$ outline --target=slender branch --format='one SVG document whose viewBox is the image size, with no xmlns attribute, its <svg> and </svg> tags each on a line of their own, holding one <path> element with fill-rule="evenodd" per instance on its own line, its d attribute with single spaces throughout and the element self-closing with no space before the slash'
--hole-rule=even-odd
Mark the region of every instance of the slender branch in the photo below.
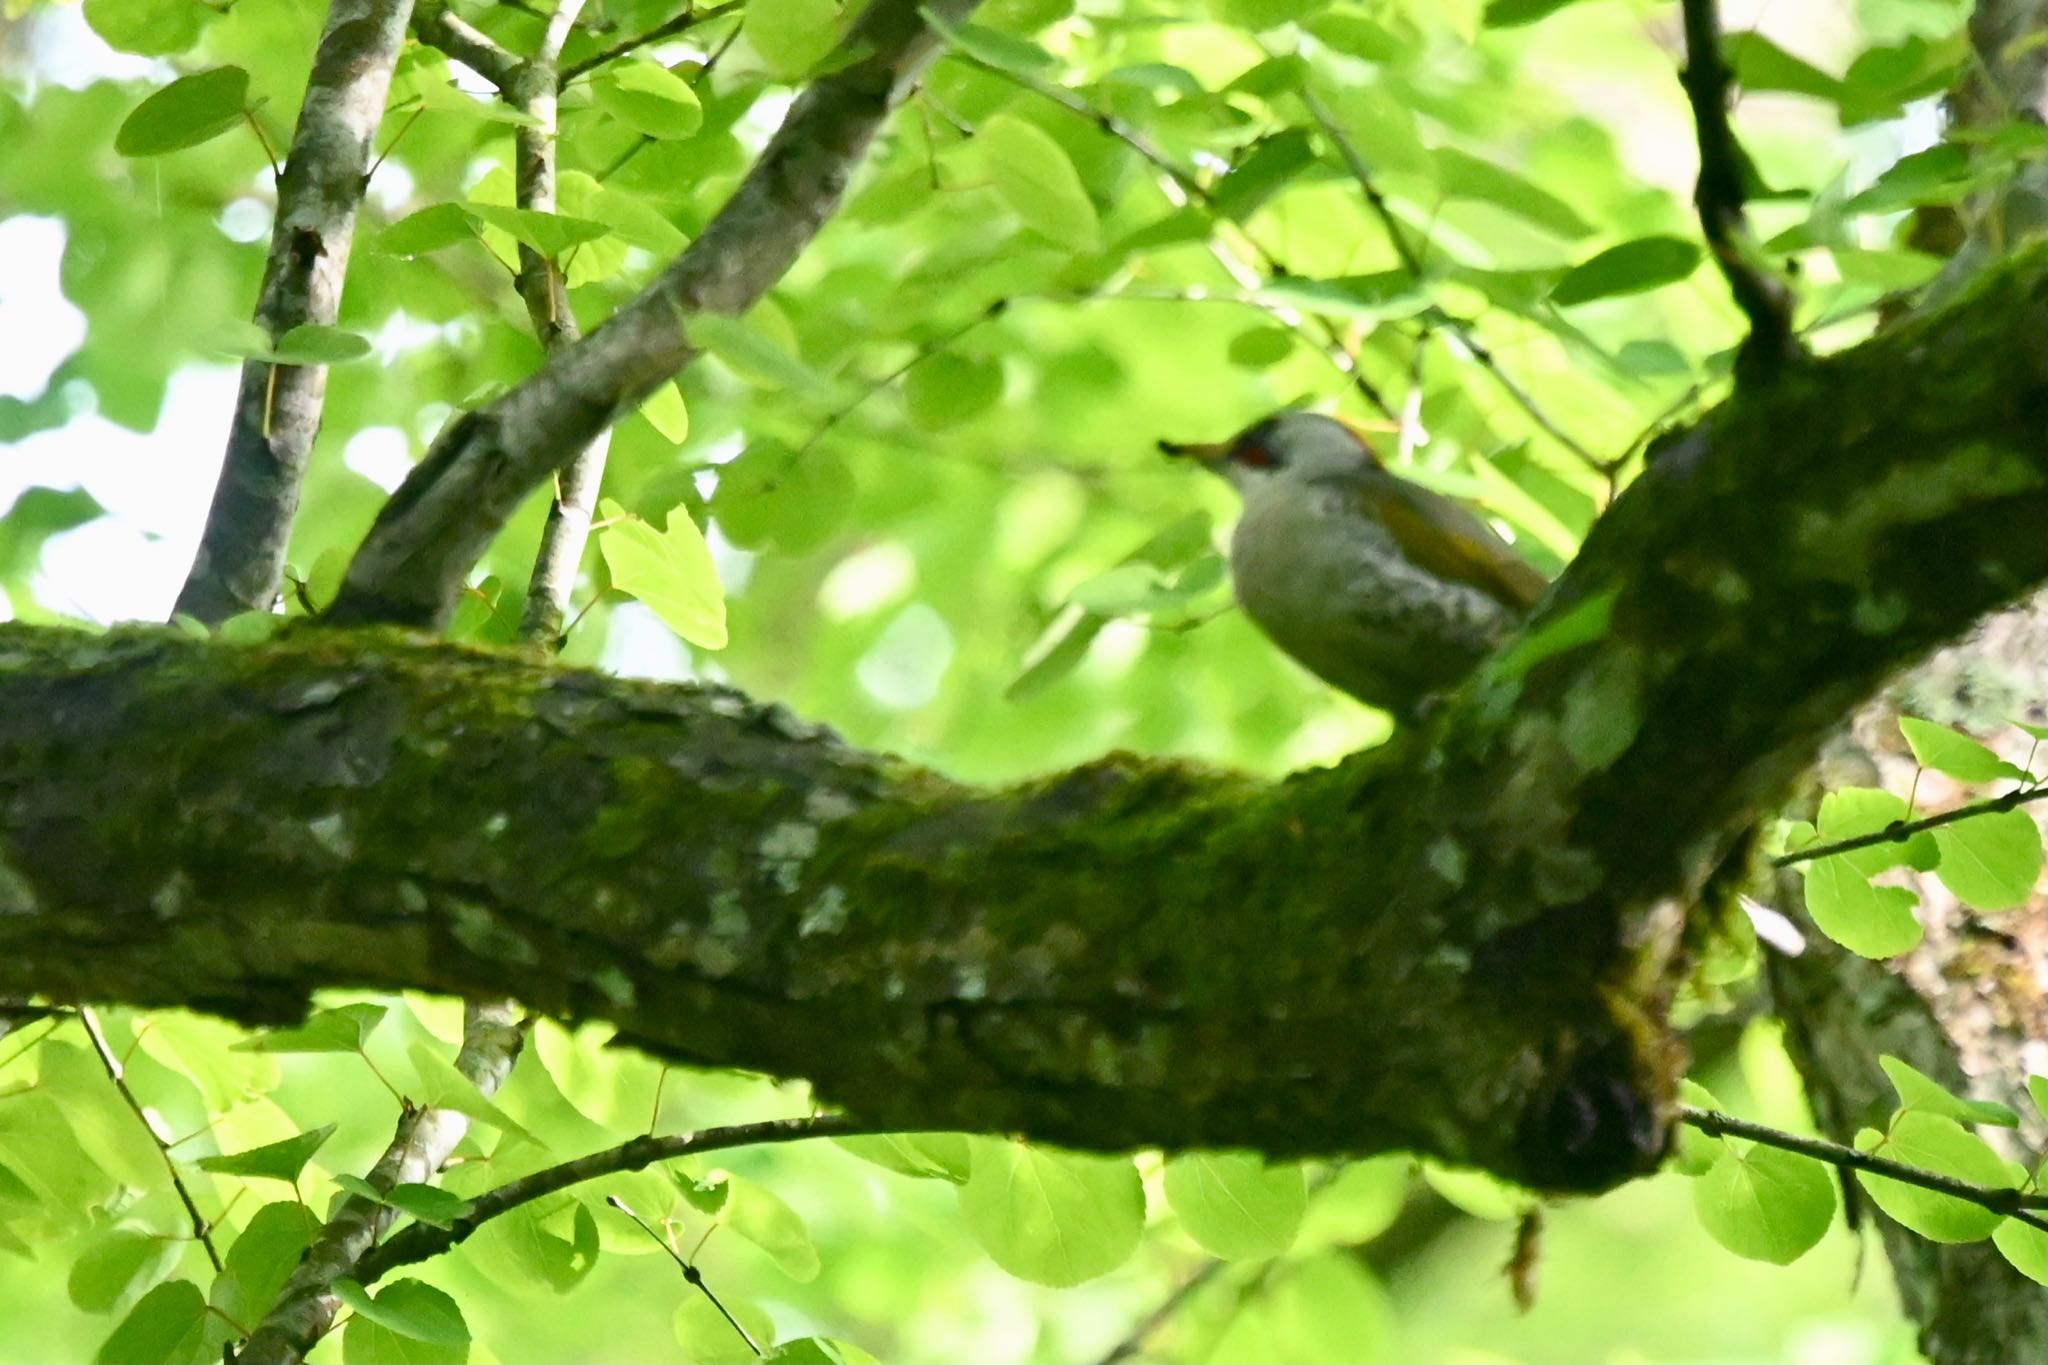
<svg viewBox="0 0 2048 1365">
<path fill-rule="evenodd" d="M 211 1237 L 211 1223 L 202 1216 L 166 1143 L 150 1123 L 144 1108 L 125 1080 L 125 1067 L 110 1046 L 94 1011 L 88 1007 L 80 1007 L 78 1015 L 109 1078 L 156 1148 L 168 1171 L 171 1183 L 189 1218 L 195 1239 L 201 1244 L 214 1270 L 223 1271 L 224 1263 Z"/>
<path fill-rule="evenodd" d="M 1813 1158 L 1841 1169 L 1857 1171 L 1944 1194 L 2008 1216 L 2037 1229 L 2048 1231 L 2048 1219 L 2033 1211 L 2048 1207 L 2048 1195 L 2027 1193 L 2015 1188 L 2003 1189 L 1981 1186 L 1823 1139 L 1805 1137 L 1715 1112 L 1683 1105 L 1680 1116 L 1687 1125 L 1714 1136 L 1734 1136 Z"/>
<path fill-rule="evenodd" d="M 397 1216 L 397 1210 L 359 1194 L 346 1197 L 315 1237 L 277 1299 L 236 1357 L 242 1365 L 296 1365 L 331 1327 L 340 1303 L 332 1288 L 342 1277 L 359 1278 L 365 1255 Z M 469 1118 L 451 1109 L 406 1107 L 392 1141 L 365 1179 L 381 1193 L 400 1183 L 426 1183 L 441 1167 L 469 1129 Z M 514 1023 L 510 1006 L 497 1004 L 466 1007 L 463 1044 L 453 1065 L 487 1098 L 501 1085 L 523 1045 L 523 1031 Z"/>
<path fill-rule="evenodd" d="M 1198 202 L 1220 226 L 1230 220 L 1219 209 L 1213 193 L 1197 176 L 1178 165 L 1137 128 L 1066 89 L 991 63 L 957 46 L 949 48 L 949 54 L 1052 103 L 1126 145 L 1161 173 L 1160 190 L 1177 209 Z M 1307 343 L 1319 349 L 1365 401 L 1390 419 L 1399 419 L 1396 409 L 1381 389 L 1365 376 L 1356 354 L 1344 343 L 1341 332 L 1324 318 L 1303 316 L 1290 308 L 1260 303 Z M 1208 244 L 1211 254 L 1241 288 L 1253 294 L 1273 278 L 1284 278 L 1293 274 L 1276 255 L 1240 229 L 1238 234 L 1257 264 L 1243 260 L 1222 241 L 1212 236 Z"/>
<path fill-rule="evenodd" d="M 1763 378 L 1801 352 L 1792 327 L 1793 300 L 1786 282 L 1763 266 L 1748 231 L 1744 213 L 1746 160 L 1728 121 L 1730 74 L 1723 58 L 1717 0 L 1682 0 L 1687 62 L 1680 76 L 1694 117 L 1700 164 L 1694 199 L 1704 234 L 1737 305 L 1749 321 L 1750 332 L 1738 355 L 1738 371 Z"/>
<path fill-rule="evenodd" d="M 551 643 L 559 639 L 586 546 L 606 460 L 607 442 L 601 438 L 589 442 L 558 476 L 526 594 L 520 633 L 524 639 Z M 555 211 L 560 54 L 585 0 L 559 0 L 534 54 L 519 69 L 504 94 L 528 119 L 515 134 L 515 192 L 519 207 L 546 212 Z M 559 264 L 523 242 L 518 245 L 519 267 L 515 282 L 538 338 L 549 353 L 558 352 L 581 337 L 568 297 L 565 276 Z"/>
<path fill-rule="evenodd" d="M 1336 148 L 1383 229 L 1408 275 L 1419 284 L 1425 279 L 1424 261 L 1408 242 L 1360 151 L 1319 98 L 1305 85 L 1298 91 L 1309 113 Z M 1464 320 L 1443 313 L 1440 320 L 1472 358 L 1544 432 L 1588 466 L 1600 470 L 1604 464 L 1593 452 L 1562 428 L 1502 367 L 1492 352 Z"/>
<path fill-rule="evenodd" d="M 534 1200 L 598 1177 L 641 1170 L 652 1164 L 698 1154 L 741 1147 L 787 1143 L 813 1138 L 875 1135 L 889 1130 L 866 1125 L 840 1115 L 817 1115 L 800 1118 L 761 1121 L 666 1136 L 642 1135 L 619 1145 L 561 1163 L 510 1182 L 475 1198 L 469 1212 L 441 1228 L 416 1222 L 364 1257 L 358 1267 L 360 1283 L 368 1285 L 401 1266 L 419 1263 L 452 1250 L 485 1223 Z"/>
<path fill-rule="evenodd" d="M 446 0 L 416 0 L 413 27 L 419 39 L 477 73 L 501 92 L 508 91 L 517 77 L 521 63 L 515 54 L 447 8 Z"/>
<path fill-rule="evenodd" d="M 883 122 L 925 67 L 935 45 L 916 0 L 875 0 L 841 41 L 842 65 L 808 85 L 733 196 L 692 245 L 600 330 L 553 355 L 536 374 L 485 408 L 466 414 L 451 425 L 382 510 L 357 553 L 328 619 L 338 623 L 440 624 L 450 616 L 469 570 L 530 489 L 569 463 L 612 422 L 699 355 L 686 323 L 697 314 L 742 314 L 775 283 L 838 207 L 849 177 Z M 939 0 L 932 8 L 944 17 L 963 18 L 977 0 Z"/>
<path fill-rule="evenodd" d="M 293 141 L 279 182 L 277 211 L 254 321 L 273 340 L 301 324 L 335 324 L 371 152 L 413 0 L 333 0 L 312 66 Z M 211 625 L 242 611 L 269 611 L 281 586 L 285 554 L 312 445 L 320 425 L 327 377 L 325 365 L 276 365 L 253 359 L 244 363 L 224 461 L 194 563 L 175 608 Z"/>
<path fill-rule="evenodd" d="M 660 25 L 564 66 L 561 72 L 561 82 L 565 85 L 615 60 L 648 45 L 678 36 L 700 24 L 738 10 L 743 0 L 731 0 L 727 4 L 707 9 L 698 9 L 693 4 Z"/>
<path fill-rule="evenodd" d="M 1210 1258 L 1171 1291 L 1126 1335 L 1097 1358 L 1096 1365 L 1119 1365 L 1142 1351 L 1153 1335 L 1190 1300 L 1228 1269 L 1232 1263 L 1219 1258 Z"/>
<path fill-rule="evenodd" d="M 1784 867 L 1884 844 L 1903 842 L 1922 832 L 1981 815 L 2005 812 L 2048 797 L 2048 785 L 2019 788 L 1998 797 L 1910 821 L 1895 821 L 1879 830 L 1830 843 L 1810 846 L 1790 851 L 1773 859 L 1773 867 Z"/>
</svg>

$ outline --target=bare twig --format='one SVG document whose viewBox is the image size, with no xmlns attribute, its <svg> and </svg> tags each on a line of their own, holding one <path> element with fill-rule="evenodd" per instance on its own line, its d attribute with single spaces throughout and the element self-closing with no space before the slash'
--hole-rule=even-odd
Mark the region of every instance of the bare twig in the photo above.
<svg viewBox="0 0 2048 1365">
<path fill-rule="evenodd" d="M 680 1267 L 687 1282 L 699 1290 L 756 1357 L 765 1354 L 752 1335 L 728 1309 L 705 1280 L 698 1266 L 682 1255 L 670 1241 L 659 1234 L 617 1195 L 607 1196 L 607 1202 L 631 1220 Z"/>
<path fill-rule="evenodd" d="M 1694 199 L 1705 237 L 1735 301 L 1748 320 L 1750 331 L 1737 357 L 1738 374 L 1765 377 L 1801 352 L 1792 328 L 1793 301 L 1787 284 L 1762 265 L 1745 220 L 1744 157 L 1728 118 L 1730 75 L 1721 51 L 1718 0 L 1682 0 L 1687 59 L 1681 77 L 1694 117 L 1700 164 Z"/>
<path fill-rule="evenodd" d="M 1790 851 L 1773 859 L 1773 867 L 1784 867 L 1884 844 L 1904 842 L 1919 833 L 1980 815 L 1999 813 L 2048 798 L 2048 785 L 2019 788 L 1995 798 L 1910 821 L 1895 821 L 1880 830 L 1827 844 L 1819 844 Z"/>
<path fill-rule="evenodd" d="M 202 1216 L 166 1143 L 151 1124 L 140 1101 L 126 1082 L 124 1065 L 109 1044 L 94 1011 L 88 1007 L 81 1007 L 77 1013 L 110 1080 L 154 1145 L 168 1170 L 171 1183 L 187 1214 L 196 1240 L 201 1244 L 214 1270 L 219 1273 L 225 1266 L 211 1238 L 211 1223 Z"/>
<path fill-rule="evenodd" d="M 361 1278 L 365 1254 L 396 1217 L 395 1209 L 360 1195 L 346 1197 L 316 1236 L 277 1299 L 237 1356 L 242 1365 L 296 1365 L 330 1328 L 340 1304 L 332 1286 L 343 1277 Z M 405 1109 L 392 1141 L 365 1179 L 382 1193 L 401 1183 L 424 1183 L 440 1169 L 469 1128 L 469 1118 L 448 1108 Z M 486 1097 L 495 1091 L 507 1075 L 524 1041 L 507 1005 L 467 1006 L 463 1045 L 453 1065 Z"/>
<path fill-rule="evenodd" d="M 601 1176 L 640 1170 L 655 1163 L 702 1153 L 756 1145 L 779 1144 L 812 1138 L 872 1135 L 883 1131 L 838 1115 L 817 1115 L 800 1118 L 763 1121 L 666 1136 L 643 1135 L 611 1148 L 567 1161 L 510 1182 L 475 1198 L 469 1212 L 443 1227 L 415 1223 L 363 1258 L 357 1278 L 367 1286 L 397 1268 L 430 1259 L 454 1248 L 485 1223 L 531 1201 Z"/>
<path fill-rule="evenodd" d="M 412 0 L 333 0 L 316 53 L 288 158 L 278 182 L 278 206 L 254 320 L 272 340 L 303 324 L 331 325 L 336 321 L 371 149 L 412 7 Z M 176 602 L 176 610 L 211 624 L 243 611 L 270 609 L 277 595 L 308 458 L 321 420 L 327 376 L 325 365 L 284 366 L 254 359 L 245 362 L 223 465 L 194 563 Z"/>
<path fill-rule="evenodd" d="M 438 626 L 451 614 L 468 570 L 531 488 L 568 463 L 614 421 L 700 354 L 686 327 L 701 312 L 736 316 L 766 292 L 838 207 L 850 171 L 928 60 L 935 44 L 915 0 L 876 0 L 850 30 L 839 49 L 849 61 L 807 86 L 731 200 L 683 254 L 599 331 L 552 356 L 539 372 L 485 408 L 466 414 L 451 425 L 384 508 L 357 553 L 328 619 L 340 623 L 386 622 Z M 943 17 L 964 18 L 976 0 L 942 0 L 932 8 Z"/>
<path fill-rule="evenodd" d="M 1686 1106 L 1680 1110 L 1683 1123 L 1714 1136 L 1733 1136 L 1812 1158 L 1839 1168 L 1886 1178 L 1953 1197 L 2008 1216 L 2037 1229 L 2048 1231 L 2048 1219 L 2033 1211 L 2048 1207 L 2048 1195 L 2030 1194 L 2016 1188 L 2003 1189 L 1981 1186 L 1823 1139 L 1810 1138 L 1742 1120 L 1725 1114 Z"/>
</svg>

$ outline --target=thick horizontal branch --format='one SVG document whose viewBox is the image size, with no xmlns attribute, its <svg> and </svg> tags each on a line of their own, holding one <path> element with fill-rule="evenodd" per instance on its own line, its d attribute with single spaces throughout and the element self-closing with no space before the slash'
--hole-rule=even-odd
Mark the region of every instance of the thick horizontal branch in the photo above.
<svg viewBox="0 0 2048 1365">
<path fill-rule="evenodd" d="M 199 643 L 162 631 L 87 637 L 0 626 L 0 993 L 197 1006 L 256 1021 L 295 1015 L 316 987 L 354 983 L 517 998 L 540 1012 L 611 1019 L 625 1040 L 686 1061 L 804 1076 L 863 1125 L 1024 1133 L 1083 1146 L 1244 1146 L 1283 1156 L 1416 1149 L 1551 1188 L 1596 1188 L 1655 1165 L 1668 1138 L 1682 1058 L 1666 1023 L 1686 898 L 1810 762 L 1823 736 L 1898 668 L 2048 574 L 2048 268 L 2035 252 L 1947 310 L 1825 362 L 1802 362 L 1657 448 L 1525 631 L 1419 729 L 1372 753 L 1271 786 L 1201 768 L 1115 757 L 1006 792 L 968 789 L 717 689 L 659 687 L 558 669 L 529 654 L 463 651 L 394 633 L 309 628 L 260 647 Z"/>
<path fill-rule="evenodd" d="M 372 152 L 413 0 L 333 0 L 315 54 L 290 151 L 278 181 L 278 203 L 254 321 L 273 341 L 298 326 L 335 324 Z M 251 359 L 244 363 L 224 461 L 196 557 L 176 608 L 211 625 L 243 611 L 268 610 L 276 598 L 307 464 L 324 410 L 325 365 L 286 365 Z"/>
<path fill-rule="evenodd" d="M 808 85 L 731 199 L 695 241 L 646 289 L 588 337 L 555 353 L 535 375 L 486 407 L 466 413 L 446 430 L 380 513 L 354 559 L 328 618 L 339 624 L 389 623 L 428 626 L 446 623 L 468 572 L 520 502 L 550 474 L 565 467 L 614 420 L 697 357 L 687 323 L 700 314 L 739 315 L 764 295 L 836 210 L 850 177 L 884 120 L 926 64 L 936 44 L 915 0 L 874 0 L 840 45 L 845 64 Z M 930 7 L 944 19 L 964 18 L 977 0 L 939 0 Z"/>
</svg>

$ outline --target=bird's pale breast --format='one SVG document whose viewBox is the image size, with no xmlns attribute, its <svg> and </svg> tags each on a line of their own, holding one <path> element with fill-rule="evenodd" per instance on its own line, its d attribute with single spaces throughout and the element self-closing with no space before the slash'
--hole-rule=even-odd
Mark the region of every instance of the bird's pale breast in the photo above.
<svg viewBox="0 0 2048 1365">
<path fill-rule="evenodd" d="M 1235 593 L 1247 613 L 1279 646 L 1325 680 L 1371 704 L 1409 715 L 1424 696 L 1456 683 L 1503 637 L 1515 622 L 1512 612 L 1472 585 L 1443 580 L 1404 557 L 1394 537 L 1372 513 L 1371 485 L 1321 485 L 1309 496 L 1277 485 L 1250 491 L 1231 546 Z"/>
</svg>

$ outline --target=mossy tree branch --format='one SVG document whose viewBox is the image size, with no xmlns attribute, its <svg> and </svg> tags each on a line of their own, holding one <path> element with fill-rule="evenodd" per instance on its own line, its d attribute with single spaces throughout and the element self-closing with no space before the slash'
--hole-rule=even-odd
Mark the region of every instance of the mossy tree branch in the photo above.
<svg viewBox="0 0 2048 1365">
<path fill-rule="evenodd" d="M 356 983 L 518 997 L 537 1010 L 614 1020 L 626 1039 L 673 1058 L 805 1076 L 862 1124 L 1024 1133 L 1087 1146 L 1249 1146 L 1279 1155 L 1413 1148 L 1552 1188 L 1597 1188 L 1647 1168 L 1664 1148 L 1680 1061 L 1662 1017 L 1681 959 L 1679 905 L 1811 758 L 1820 739 L 1890 672 L 2048 574 L 2048 259 L 2034 253 L 1953 307 L 1837 358 L 1798 366 L 1660 446 L 1524 633 L 1419 730 L 1376 752 L 1274 785 L 1177 764 L 1113 758 L 1009 791 L 978 791 L 871 753 L 724 690 L 651 687 L 387 633 L 310 629 L 262 646 L 208 645 L 158 631 L 92 637 L 0 628 L 0 992 L 209 1008 L 252 1021 L 292 1016 L 316 987 Z"/>
</svg>

